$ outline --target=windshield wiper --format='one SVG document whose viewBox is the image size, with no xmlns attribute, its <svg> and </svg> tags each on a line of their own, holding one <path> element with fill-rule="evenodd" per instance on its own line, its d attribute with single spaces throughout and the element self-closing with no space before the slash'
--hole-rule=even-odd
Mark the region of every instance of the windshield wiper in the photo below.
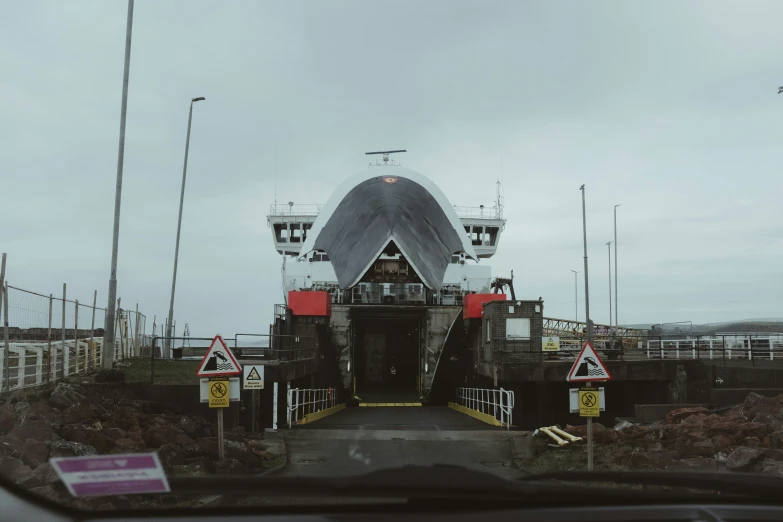
<svg viewBox="0 0 783 522">
<path fill-rule="evenodd" d="M 779 497 L 783 492 L 783 477 L 749 473 L 668 471 L 560 471 L 524 476 L 516 480 L 521 482 L 532 481 L 601 482 L 610 482 L 629 484 L 673 487 L 714 491 L 724 495 L 738 495 L 754 497 Z"/>
</svg>

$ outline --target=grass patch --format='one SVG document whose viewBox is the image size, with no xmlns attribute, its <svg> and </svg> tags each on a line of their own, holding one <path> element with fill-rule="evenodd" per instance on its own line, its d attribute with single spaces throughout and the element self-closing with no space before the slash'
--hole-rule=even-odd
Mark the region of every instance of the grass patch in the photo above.
<svg viewBox="0 0 783 522">
<path fill-rule="evenodd" d="M 179 384 L 199 384 L 199 379 L 195 376 L 200 361 L 194 360 L 155 360 L 154 363 L 148 358 L 133 358 L 115 363 L 114 368 L 125 371 L 125 381 L 129 383 Z M 152 368 L 154 364 L 154 380 L 151 382 Z"/>
</svg>

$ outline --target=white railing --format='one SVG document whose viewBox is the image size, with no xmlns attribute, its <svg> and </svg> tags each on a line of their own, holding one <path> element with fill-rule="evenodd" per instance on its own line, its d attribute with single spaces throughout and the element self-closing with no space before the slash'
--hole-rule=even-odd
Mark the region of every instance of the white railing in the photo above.
<svg viewBox="0 0 783 522">
<path fill-rule="evenodd" d="M 324 205 L 320 204 L 295 204 L 291 205 L 285 203 L 281 204 L 274 204 L 270 205 L 269 216 L 317 216 L 321 211 Z"/>
<path fill-rule="evenodd" d="M 514 392 L 509 390 L 499 389 L 469 388 L 461 387 L 457 389 L 458 404 L 467 408 L 493 417 L 503 426 L 510 430 L 512 423 L 512 414 L 514 406 Z"/>
<path fill-rule="evenodd" d="M 651 339 L 646 342 L 646 358 L 651 359 L 726 359 L 771 360 L 783 360 L 783 336 L 772 335 L 767 337 L 755 336 L 725 336 L 709 338 L 687 339 Z"/>
<path fill-rule="evenodd" d="M 335 388 L 323 388 L 319 389 L 288 389 L 288 399 L 287 420 L 289 428 L 293 425 L 301 422 L 309 415 L 336 406 L 337 393 Z"/>
<path fill-rule="evenodd" d="M 497 207 L 484 207 L 486 208 L 476 207 L 460 206 L 454 205 L 453 207 L 457 215 L 461 219 L 483 219 L 498 220 L 502 219 L 502 209 L 499 210 Z"/>
</svg>

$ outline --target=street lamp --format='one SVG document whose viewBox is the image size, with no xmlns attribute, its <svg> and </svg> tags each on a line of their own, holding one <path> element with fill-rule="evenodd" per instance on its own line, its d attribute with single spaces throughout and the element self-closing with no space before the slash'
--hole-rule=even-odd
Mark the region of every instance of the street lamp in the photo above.
<svg viewBox="0 0 783 522">
<path fill-rule="evenodd" d="M 175 254 L 172 283 L 170 306 L 168 318 L 166 336 L 167 338 L 165 343 L 166 349 L 166 355 L 168 355 L 171 347 L 171 342 L 173 319 L 173 311 L 177 271 L 178 255 L 182 215 L 186 177 L 191 127 L 193 108 L 194 103 L 200 101 L 204 101 L 206 97 L 196 97 L 191 100 L 189 112 L 184 160 L 180 200 L 177 230 L 175 248 Z"/>
<path fill-rule="evenodd" d="M 617 240 L 617 208 L 622 205 L 620 204 L 614 206 L 614 233 L 615 255 L 615 334 L 619 326 L 618 303 L 618 281 L 617 250 L 618 245 Z"/>
<path fill-rule="evenodd" d="M 113 364 L 115 351 L 115 334 L 117 291 L 117 272 L 121 199 L 123 169 L 124 163 L 125 134 L 131 46 L 134 0 L 128 0 L 123 81 L 121 104 L 120 126 L 115 194 L 114 217 L 110 277 L 108 288 L 108 300 L 105 319 L 105 330 L 104 334 L 105 346 L 102 352 L 102 368 L 111 369 Z"/>
<path fill-rule="evenodd" d="M 583 184 L 580 188 L 582 195 L 583 225 L 584 264 L 585 282 L 585 295 L 586 333 L 588 342 L 592 343 L 593 337 L 593 331 L 592 324 L 590 320 L 589 309 L 589 289 L 588 266 L 586 231 L 586 220 L 585 185 Z M 591 465 L 592 463 L 592 459 L 588 459 Z M 592 470 L 592 465 L 588 466 Z"/>
<path fill-rule="evenodd" d="M 578 300 L 577 281 L 577 277 L 578 273 L 581 273 L 579 271 L 569 270 L 574 273 L 575 279 L 575 322 L 578 322 Z"/>
<path fill-rule="evenodd" d="M 611 248 L 612 240 L 606 243 L 608 250 L 608 257 L 609 279 L 609 325 L 610 333 L 612 330 L 612 283 L 611 279 L 612 275 L 611 264 Z"/>
</svg>

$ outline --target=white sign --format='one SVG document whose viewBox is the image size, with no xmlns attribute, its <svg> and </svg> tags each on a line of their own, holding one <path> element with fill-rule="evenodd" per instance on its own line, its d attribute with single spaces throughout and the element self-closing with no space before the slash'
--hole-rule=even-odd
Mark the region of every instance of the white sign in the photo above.
<svg viewBox="0 0 783 522">
<path fill-rule="evenodd" d="M 243 389 L 247 390 L 250 389 L 264 389 L 264 365 L 255 365 L 245 364 L 243 367 Z"/>
<path fill-rule="evenodd" d="M 228 379 L 229 381 L 229 399 L 232 403 L 240 400 L 240 381 L 239 377 L 232 377 Z M 205 403 L 209 403 L 209 386 L 210 380 L 205 378 L 200 380 L 200 402 Z"/>
<path fill-rule="evenodd" d="M 197 371 L 197 377 L 209 377 L 218 376 L 237 375 L 242 373 L 241 367 L 231 351 L 226 345 L 221 337 L 218 334 L 213 340 L 209 348 L 201 362 Z"/>
<path fill-rule="evenodd" d="M 559 336 L 543 336 L 542 339 L 542 351 L 547 352 L 558 352 L 560 349 L 560 340 Z"/>
<path fill-rule="evenodd" d="M 576 359 L 566 378 L 570 382 L 607 381 L 613 379 L 602 361 L 598 356 L 590 342 L 586 342 L 583 347 L 579 355 Z"/>
<path fill-rule="evenodd" d="M 578 396 L 579 388 L 571 388 L 569 391 L 569 409 L 570 413 L 579 413 L 579 409 Z M 605 411 L 605 395 L 603 386 L 598 388 L 592 388 L 599 392 L 599 405 L 600 411 Z"/>
</svg>

